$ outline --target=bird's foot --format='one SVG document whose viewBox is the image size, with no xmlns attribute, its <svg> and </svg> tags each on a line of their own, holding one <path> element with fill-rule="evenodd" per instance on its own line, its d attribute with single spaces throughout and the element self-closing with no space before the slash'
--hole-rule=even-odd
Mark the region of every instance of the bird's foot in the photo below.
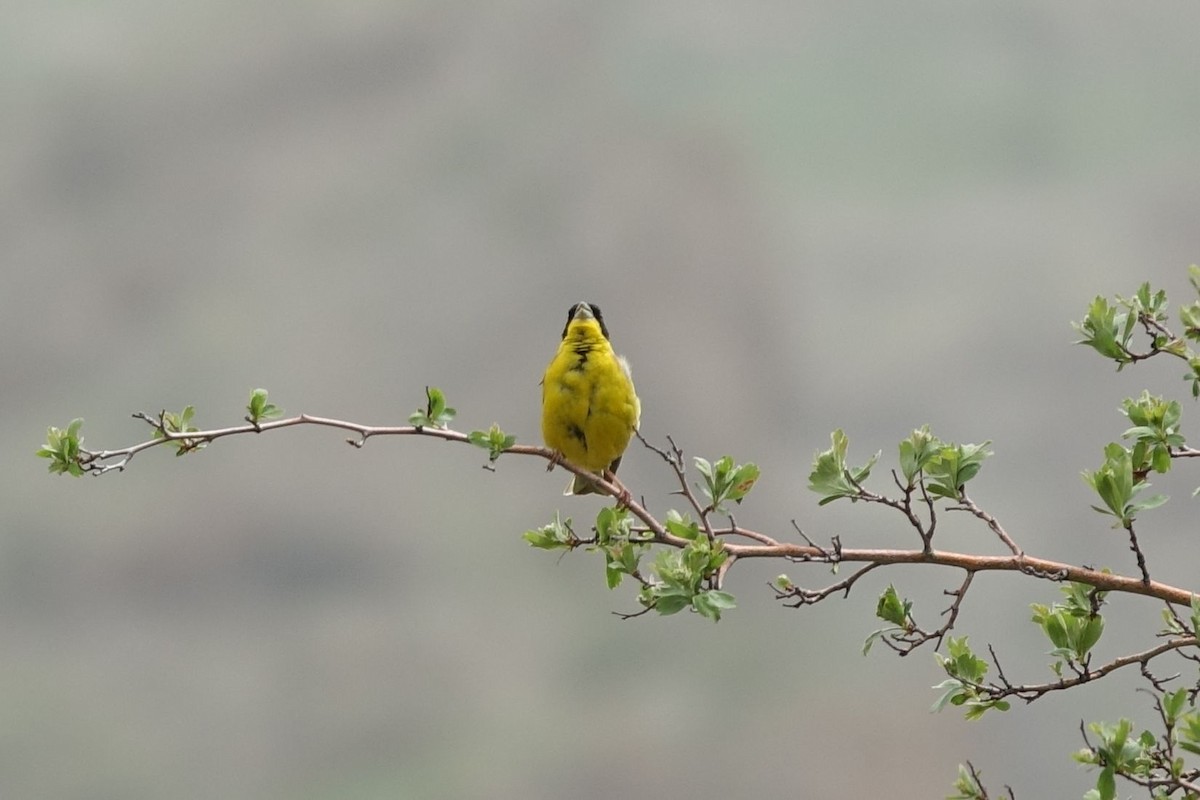
<svg viewBox="0 0 1200 800">
<path fill-rule="evenodd" d="M 616 491 L 613 496 L 616 501 L 616 506 L 618 510 L 627 509 L 632 501 L 631 493 L 616 476 L 615 473 L 606 470 L 602 473 L 602 477 L 609 481 L 615 487 Z"/>
</svg>

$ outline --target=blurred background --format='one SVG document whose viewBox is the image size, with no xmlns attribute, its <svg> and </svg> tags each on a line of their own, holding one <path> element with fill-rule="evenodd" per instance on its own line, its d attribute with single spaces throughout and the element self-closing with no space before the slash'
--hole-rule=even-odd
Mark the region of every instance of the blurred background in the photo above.
<svg viewBox="0 0 1200 800">
<path fill-rule="evenodd" d="M 601 501 L 559 496 L 566 477 L 531 459 L 505 458 L 488 473 L 482 451 L 418 439 L 378 439 L 354 451 L 337 431 L 300 429 L 221 441 L 186 459 L 155 449 L 103 478 L 52 478 L 34 454 L 47 428 L 84 416 L 86 447 L 114 449 L 147 436 L 131 413 L 195 405 L 200 426 L 234 425 L 258 385 L 285 409 L 378 424 L 403 423 L 430 383 L 446 391 L 463 431 L 498 423 L 527 442 L 539 442 L 539 380 L 572 302 L 600 303 L 617 349 L 631 358 L 650 440 L 672 435 L 689 454 L 757 462 L 765 474 L 737 522 L 785 538 L 793 518 L 818 542 L 837 534 L 847 546 L 916 546 L 901 520 L 876 508 L 818 505 L 805 486 L 811 458 L 843 426 L 857 463 L 882 448 L 877 488 L 886 490 L 897 441 L 924 422 L 944 439 L 995 444 L 971 495 L 1034 554 L 1132 572 L 1135 564 L 1078 477 L 1127 426 L 1116 407 L 1143 388 L 1183 397 L 1180 365 L 1152 363 L 1117 375 L 1070 330 L 1095 294 L 1131 293 L 1146 279 L 1187 300 L 1186 266 L 1199 260 L 1200 7 L 1192 3 L 751 2 L 571 3 L 6 3 L 0 46 L 1 447 L 0 560 L 0 794 L 7 797 L 116 798 L 944 797 L 965 758 L 1022 797 L 1080 796 L 1095 780 L 1072 764 L 1080 718 L 1153 722 L 1151 702 L 1132 675 L 969 724 L 956 713 L 928 714 L 940 675 L 931 655 L 860 654 L 879 591 L 894 581 L 930 627 L 961 575 L 924 568 L 873 574 L 844 599 L 797 611 L 778 606 L 764 583 L 783 570 L 812 588 L 831 580 L 825 569 L 742 563 L 728 577 L 739 604 L 718 626 L 692 615 L 622 621 L 610 612 L 637 610 L 632 587 L 606 590 L 599 557 L 535 552 L 520 537 L 560 512 L 586 527 Z M 1006 575 L 979 576 L 959 631 L 997 648 L 1010 679 L 1045 681 L 1048 645 L 1028 621 L 1028 603 L 1058 600 L 1056 587 Z M 1195 586 L 1195 471 L 1154 481 L 1174 501 L 1145 517 L 1141 533 L 1155 578 Z M 1149 646 L 1160 621 L 1155 603 L 1118 600 L 1099 658 Z M 677 504 L 672 476 L 652 453 L 634 445 L 621 477 L 659 513 Z M 1002 553 L 983 527 L 946 513 L 939 547 Z"/>
</svg>

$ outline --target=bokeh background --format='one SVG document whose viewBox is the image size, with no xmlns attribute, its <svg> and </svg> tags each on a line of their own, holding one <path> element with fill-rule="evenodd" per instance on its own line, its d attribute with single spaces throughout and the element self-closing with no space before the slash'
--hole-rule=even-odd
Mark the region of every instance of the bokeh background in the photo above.
<svg viewBox="0 0 1200 800">
<path fill-rule="evenodd" d="M 1130 293 L 1147 278 L 1185 300 L 1187 264 L 1200 260 L 1200 7 L 1193 3 L 750 2 L 570 3 L 5 3 L 0 38 L 0 375 L 0 792 L 4 797 L 121 798 L 942 797 L 965 758 L 1024 797 L 1081 796 L 1093 779 L 1069 762 L 1081 718 L 1153 717 L 1133 675 L 973 723 L 928 711 L 939 676 L 931 655 L 860 654 L 879 591 L 891 580 L 916 601 L 918 620 L 932 625 L 958 575 L 918 569 L 871 575 L 847 599 L 796 612 L 777 606 L 765 584 L 783 565 L 741 564 L 729 577 L 740 606 L 717 625 L 690 615 L 622 621 L 609 612 L 636 610 L 632 589 L 606 590 L 598 557 L 533 552 L 519 534 L 562 513 L 585 525 L 601 502 L 559 496 L 565 477 L 530 459 L 505 458 L 489 473 L 482 452 L 421 439 L 375 440 L 355 451 L 335 431 L 303 429 L 222 441 L 194 457 L 147 451 L 122 475 L 53 479 L 33 455 L 46 429 L 82 415 L 87 447 L 132 445 L 147 433 L 129 414 L 195 404 L 201 425 L 236 424 L 251 388 L 264 386 L 284 409 L 383 424 L 403 422 L 431 383 L 446 391 L 465 431 L 497 422 L 526 441 L 538 442 L 539 380 L 572 302 L 597 301 L 634 368 L 650 439 L 671 435 L 691 454 L 756 461 L 765 475 L 737 521 L 786 538 L 793 518 L 815 539 L 911 547 L 911 532 L 881 509 L 817 505 L 805 487 L 810 458 L 843 426 L 860 461 L 926 423 L 947 440 L 995 442 L 973 493 L 1032 553 L 1129 572 L 1135 567 L 1077 477 L 1126 426 L 1116 406 L 1143 388 L 1183 395 L 1179 366 L 1152 364 L 1119 374 L 1073 342 L 1071 326 L 1095 294 Z M 978 579 L 959 630 L 998 648 L 1010 678 L 1044 680 L 1048 646 L 1028 622 L 1028 603 L 1056 600 L 1053 585 L 991 574 Z M 1142 533 L 1156 578 L 1196 586 L 1194 473 L 1155 482 L 1175 499 L 1145 520 Z M 1155 604 L 1120 600 L 1099 655 L 1148 646 L 1159 621 Z M 636 446 L 621 467 L 624 480 L 660 512 L 679 502 L 658 458 Z M 1001 553 L 983 528 L 944 514 L 941 547 Z M 791 567 L 793 580 L 820 586 L 828 573 Z"/>
</svg>

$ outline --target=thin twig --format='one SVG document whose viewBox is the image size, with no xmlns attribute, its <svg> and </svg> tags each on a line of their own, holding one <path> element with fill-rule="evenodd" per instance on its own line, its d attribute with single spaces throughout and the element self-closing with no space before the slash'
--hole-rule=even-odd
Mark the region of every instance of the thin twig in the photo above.
<svg viewBox="0 0 1200 800">
<path fill-rule="evenodd" d="M 685 497 L 695 512 L 710 543 L 714 542 L 716 537 L 709 518 L 712 508 L 702 506 L 687 482 L 686 469 L 683 458 L 683 452 L 669 435 L 666 437 L 671 449 L 667 451 L 656 447 L 651 444 L 641 435 L 640 431 L 634 431 L 637 438 L 648 448 L 660 455 L 672 469 L 680 484 L 681 489 L 676 493 Z"/>
<path fill-rule="evenodd" d="M 1016 556 L 1021 556 L 1023 552 L 994 516 L 980 508 L 967 494 L 964 490 L 960 490 L 960 499 L 958 505 L 948 507 L 949 511 L 966 511 L 984 522 Z"/>
<path fill-rule="evenodd" d="M 854 584 L 862 577 L 882 565 L 872 563 L 862 567 L 844 579 L 817 590 L 811 590 L 798 586 L 792 586 L 786 589 L 781 589 L 777 586 L 771 585 L 778 599 L 796 601 L 783 603 L 789 607 L 796 608 L 817 603 L 829 596 L 841 591 L 846 598 Z"/>
<path fill-rule="evenodd" d="M 1144 555 L 1139 545 L 1137 537 L 1134 531 L 1132 521 L 1124 525 L 1130 540 L 1130 550 L 1135 554 L 1137 565 L 1142 576 L 1143 583 L 1148 585 L 1151 579 L 1147 567 Z"/>
<path fill-rule="evenodd" d="M 1078 685 L 1094 681 L 1122 668 L 1135 664 L 1145 665 L 1151 660 L 1167 652 L 1193 647 L 1200 647 L 1200 641 L 1195 637 L 1183 637 L 1169 640 L 1147 650 L 1119 657 L 1094 669 L 1088 668 L 1081 671 L 1074 677 L 1061 679 L 1050 683 L 1017 685 L 1005 680 L 1001 683 L 975 687 L 992 699 L 1000 699 L 1012 696 L 1031 702 L 1050 692 L 1065 690 Z"/>
</svg>

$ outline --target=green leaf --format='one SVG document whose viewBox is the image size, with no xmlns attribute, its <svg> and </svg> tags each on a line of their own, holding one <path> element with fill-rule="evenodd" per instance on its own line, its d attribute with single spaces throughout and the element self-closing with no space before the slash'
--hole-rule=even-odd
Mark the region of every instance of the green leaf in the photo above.
<svg viewBox="0 0 1200 800">
<path fill-rule="evenodd" d="M 958 767 L 958 776 L 954 786 L 957 794 L 947 797 L 946 800 L 983 800 L 986 796 L 979 784 L 965 765 L 961 764 Z"/>
<path fill-rule="evenodd" d="M 899 629 L 894 628 L 885 628 L 877 629 L 870 634 L 865 640 L 861 651 L 863 656 L 868 655 L 874 643 L 888 633 Z"/>
<path fill-rule="evenodd" d="M 665 526 L 668 532 L 678 537 L 689 540 L 697 540 L 700 536 L 700 528 L 698 523 L 690 519 L 690 515 L 685 516 L 672 508 L 666 513 Z"/>
<path fill-rule="evenodd" d="M 191 424 L 195 414 L 195 408 L 189 404 L 179 413 L 163 411 L 161 415 L 161 429 L 156 427 L 154 433 L 154 439 L 168 438 L 166 434 L 182 434 L 198 432 L 198 428 Z M 172 438 L 169 446 L 175 447 L 175 455 L 179 456 L 202 449 L 206 446 L 207 442 L 202 439 L 186 438 Z"/>
<path fill-rule="evenodd" d="M 1166 692 L 1162 697 L 1162 705 L 1168 726 L 1174 726 L 1178 718 L 1182 715 L 1187 699 L 1187 688 L 1181 688 L 1173 692 Z"/>
<path fill-rule="evenodd" d="M 612 549 L 607 549 L 605 553 L 606 584 L 610 590 L 616 588 L 622 581 L 624 572 L 623 567 L 623 563 L 617 558 L 615 558 Z"/>
<path fill-rule="evenodd" d="M 274 404 L 268 402 L 268 390 L 260 388 L 253 389 L 247 408 L 249 420 L 253 423 L 257 423 L 267 419 L 273 418 L 281 415 L 282 410 Z"/>
<path fill-rule="evenodd" d="M 987 449 L 991 441 L 986 441 L 979 444 L 944 444 L 927 460 L 925 471 L 930 479 L 927 487 L 932 494 L 960 501 L 962 487 L 976 475 L 982 467 L 983 461 L 993 453 Z"/>
<path fill-rule="evenodd" d="M 457 413 L 455 409 L 447 406 L 445 397 L 439 388 L 427 386 L 426 391 L 427 402 L 424 410 L 419 409 L 409 416 L 409 423 L 416 427 L 431 427 L 445 429 Z"/>
<path fill-rule="evenodd" d="M 1104 630 L 1104 620 L 1102 616 L 1097 615 L 1086 619 L 1080 627 L 1079 633 L 1075 638 L 1074 647 L 1079 660 L 1085 657 L 1099 640 Z"/>
<path fill-rule="evenodd" d="M 35 454 L 39 457 L 51 459 L 48 470 L 51 474 L 68 474 L 78 477 L 85 473 L 81 463 L 81 444 L 84 438 L 79 435 L 83 422 L 82 418 L 76 418 L 69 423 L 66 429 L 60 429 L 52 426 L 48 428 L 46 441 Z"/>
<path fill-rule="evenodd" d="M 1108 765 L 1103 768 L 1098 778 L 1096 788 L 1099 800 L 1114 800 L 1116 793 L 1114 770 L 1112 766 Z"/>
<path fill-rule="evenodd" d="M 948 637 L 946 641 L 947 655 L 935 653 L 935 657 L 950 676 L 974 683 L 980 683 L 986 675 L 989 668 L 988 662 L 975 656 L 968 643 L 968 637 Z"/>
<path fill-rule="evenodd" d="M 1089 307 L 1086 318 L 1080 323 L 1072 323 L 1076 330 L 1083 334 L 1083 338 L 1075 343 L 1089 345 L 1102 356 L 1115 361 L 1119 369 L 1131 361 L 1128 346 L 1136 316 L 1119 311 L 1117 307 L 1109 304 L 1105 298 L 1097 296 Z"/>
<path fill-rule="evenodd" d="M 942 711 L 947 704 L 959 705 L 963 702 L 967 688 L 962 681 L 956 679 L 950 678 L 931 688 L 938 690 L 942 690 L 942 694 L 938 698 L 931 707 L 931 711 Z"/>
<path fill-rule="evenodd" d="M 1181 322 L 1183 326 L 1183 335 L 1188 339 L 1194 341 L 1200 341 L 1200 302 L 1195 302 L 1181 307 L 1179 313 Z"/>
<path fill-rule="evenodd" d="M 1200 754 L 1200 712 L 1193 708 L 1185 712 L 1181 710 L 1176 716 L 1176 733 L 1179 745 L 1185 750 L 1194 754 Z"/>
<path fill-rule="evenodd" d="M 760 474 L 759 468 L 753 464 L 735 465 L 731 456 L 725 456 L 713 463 L 697 456 L 694 460 L 697 471 L 704 477 L 704 484 L 699 487 L 709 500 L 709 507 L 715 511 L 722 511 L 724 502 L 731 501 L 739 504 L 754 486 Z"/>
<path fill-rule="evenodd" d="M 1170 448 L 1183 446 L 1187 441 L 1180 432 L 1181 406 L 1178 401 L 1166 401 L 1160 396 L 1152 396 L 1145 390 L 1138 399 L 1124 399 L 1121 410 L 1134 425 L 1123 433 L 1123 438 L 1135 440 L 1131 458 L 1133 471 L 1142 472 L 1149 468 L 1161 473 L 1169 471 L 1171 464 Z"/>
<path fill-rule="evenodd" d="M 595 525 L 597 533 L 597 543 L 602 546 L 615 542 L 628 541 L 634 520 L 632 514 L 626 509 L 613 506 L 606 506 L 601 508 L 597 515 Z"/>
<path fill-rule="evenodd" d="M 1085 584 L 1072 582 L 1060 589 L 1066 597 L 1066 603 L 1052 605 L 1032 604 L 1033 615 L 1032 620 L 1039 625 L 1054 646 L 1050 654 L 1074 664 L 1083 662 L 1102 636 L 1104 629 L 1104 618 L 1093 610 L 1093 602 L 1097 609 L 1103 604 L 1106 592 L 1099 592 Z"/>
<path fill-rule="evenodd" d="M 1138 512 L 1158 507 L 1169 498 L 1159 495 L 1147 498 L 1137 503 L 1133 502 L 1135 496 L 1149 486 L 1142 478 L 1135 477 L 1133 465 L 1134 455 L 1131 451 L 1116 443 L 1111 443 L 1105 447 L 1105 463 L 1095 471 L 1085 470 L 1082 474 L 1083 479 L 1093 488 L 1105 503 L 1107 510 L 1092 506 L 1102 513 L 1114 516 L 1117 520 L 1113 527 L 1129 527 L 1135 519 Z"/>
<path fill-rule="evenodd" d="M 730 594 L 719 590 L 709 590 L 692 596 L 692 608 L 705 617 L 719 622 L 722 611 L 733 609 L 736 605 L 734 597 Z"/>
<path fill-rule="evenodd" d="M 1154 495 L 1138 502 L 1130 504 L 1127 509 L 1131 512 L 1135 512 L 1154 509 L 1164 504 L 1169 498 L 1168 496 L 1159 494 L 1160 495 Z"/>
<path fill-rule="evenodd" d="M 523 535 L 524 540 L 534 547 L 547 550 L 560 549 L 568 549 L 577 545 L 579 541 L 571 529 L 571 519 L 561 520 L 556 512 L 555 521 L 538 529 L 527 530 Z"/>
<path fill-rule="evenodd" d="M 935 457 L 943 445 L 930 433 L 928 424 L 913 431 L 909 438 L 900 442 L 899 447 L 899 463 L 906 480 L 906 488 L 912 488 L 915 484 L 916 478 L 925 468 L 931 459 Z"/>
<path fill-rule="evenodd" d="M 876 616 L 903 629 L 908 629 L 911 623 L 910 616 L 912 602 L 906 599 L 902 601 L 893 585 L 889 585 L 880 596 L 877 603 Z"/>
<path fill-rule="evenodd" d="M 653 607 L 662 615 L 666 616 L 675 614 L 690 606 L 691 602 L 691 597 L 685 593 L 677 592 L 656 595 L 656 600 Z"/>
<path fill-rule="evenodd" d="M 648 549 L 648 545 L 630 539 L 635 518 L 627 509 L 605 506 L 598 512 L 596 521 L 597 545 L 605 554 L 606 581 L 609 588 L 613 589 L 621 583 L 625 575 L 639 576 L 640 560 L 643 553 Z"/>
<path fill-rule="evenodd" d="M 840 428 L 831 433 L 831 448 L 817 454 L 814 458 L 813 467 L 809 477 L 809 489 L 821 495 L 820 505 L 824 505 L 844 497 L 854 500 L 862 495 L 861 483 L 869 476 L 870 472 L 880 455 L 879 451 L 863 466 L 853 469 L 847 466 L 846 458 L 848 447 L 848 439 Z"/>
<path fill-rule="evenodd" d="M 489 451 L 489 462 L 495 462 L 503 452 L 512 447 L 517 441 L 516 436 L 505 434 L 495 422 L 487 431 L 474 430 L 468 433 L 468 441 L 476 446 Z"/>
</svg>

